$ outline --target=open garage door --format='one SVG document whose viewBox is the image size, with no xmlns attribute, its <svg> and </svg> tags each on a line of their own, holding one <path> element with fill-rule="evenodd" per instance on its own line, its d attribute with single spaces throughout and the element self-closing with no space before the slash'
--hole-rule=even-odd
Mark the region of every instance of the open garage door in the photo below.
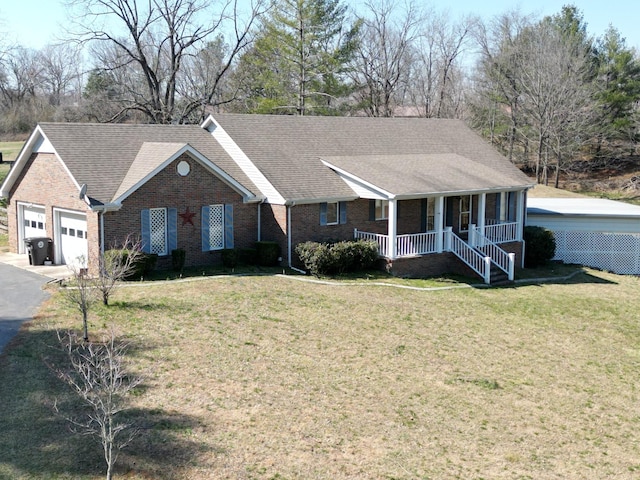
<svg viewBox="0 0 640 480">
<path fill-rule="evenodd" d="M 21 253 L 26 253 L 26 249 L 24 243 L 24 239 L 34 237 L 46 237 L 46 219 L 45 208 L 40 206 L 21 204 L 19 204 L 19 217 L 21 224 L 20 230 L 18 251 Z"/>
<path fill-rule="evenodd" d="M 66 211 L 56 211 L 58 229 L 56 235 L 56 253 L 61 261 L 57 262 L 82 268 L 86 267 L 87 263 L 88 248 L 87 239 L 87 222 L 85 214 Z"/>
</svg>

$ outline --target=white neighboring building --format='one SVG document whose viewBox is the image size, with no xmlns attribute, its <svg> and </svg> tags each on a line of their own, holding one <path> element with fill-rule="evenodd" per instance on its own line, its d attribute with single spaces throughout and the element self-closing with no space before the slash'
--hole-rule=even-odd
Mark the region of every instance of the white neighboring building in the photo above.
<svg viewBox="0 0 640 480">
<path fill-rule="evenodd" d="M 582 198 L 528 198 L 527 203 L 527 225 L 541 226 L 553 231 L 556 239 L 556 252 L 554 260 L 560 260 L 566 263 L 579 264 L 621 274 L 640 275 L 640 206 L 609 200 L 586 197 Z"/>
</svg>

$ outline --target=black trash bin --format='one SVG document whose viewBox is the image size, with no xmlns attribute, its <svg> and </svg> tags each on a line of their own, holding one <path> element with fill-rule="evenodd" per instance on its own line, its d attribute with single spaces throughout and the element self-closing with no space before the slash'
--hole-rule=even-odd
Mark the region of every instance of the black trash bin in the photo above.
<svg viewBox="0 0 640 480">
<path fill-rule="evenodd" d="M 47 237 L 31 237 L 24 240 L 28 251 L 30 265 L 44 265 L 46 260 L 50 255 L 52 243 L 52 239 Z"/>
</svg>

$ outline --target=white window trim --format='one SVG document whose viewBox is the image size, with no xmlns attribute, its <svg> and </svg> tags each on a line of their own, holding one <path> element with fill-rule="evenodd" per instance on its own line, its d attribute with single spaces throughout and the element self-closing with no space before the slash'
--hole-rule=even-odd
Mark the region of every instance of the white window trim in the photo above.
<svg viewBox="0 0 640 480">
<path fill-rule="evenodd" d="M 382 220 L 388 220 L 389 214 L 388 216 L 389 208 L 389 201 L 382 199 L 375 199 L 375 221 Z M 378 210 L 382 211 L 382 216 L 378 216 Z"/>
<path fill-rule="evenodd" d="M 164 207 L 160 208 L 149 208 L 149 242 L 150 240 L 149 250 L 159 256 L 164 256 L 168 255 L 168 209 Z M 163 247 L 162 251 L 156 252 L 154 246 L 154 239 L 153 218 L 154 212 L 159 212 L 163 212 L 164 220 L 164 225 L 163 232 L 164 236 L 163 243 Z"/>
<path fill-rule="evenodd" d="M 326 225 L 338 225 L 340 221 L 340 202 L 336 201 L 337 202 L 327 202 L 327 220 Z M 335 205 L 336 217 L 336 221 L 334 222 L 330 222 L 329 219 L 329 210 L 331 205 Z"/>
<path fill-rule="evenodd" d="M 209 209 L 209 251 L 214 251 L 221 250 L 225 249 L 225 234 L 226 230 L 225 221 L 225 204 L 212 204 L 208 205 Z M 215 231 L 212 227 L 211 218 L 212 220 L 212 213 L 214 209 L 220 209 L 221 213 L 220 217 L 221 219 L 220 230 L 221 246 L 215 245 L 214 247 L 212 240 L 212 236 Z"/>
</svg>

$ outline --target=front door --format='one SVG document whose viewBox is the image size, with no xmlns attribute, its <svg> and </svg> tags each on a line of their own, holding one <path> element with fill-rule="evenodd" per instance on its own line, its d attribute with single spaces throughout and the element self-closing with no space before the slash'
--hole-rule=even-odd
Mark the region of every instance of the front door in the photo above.
<svg viewBox="0 0 640 480">
<path fill-rule="evenodd" d="M 445 227 L 452 227 L 455 234 L 467 234 L 469 227 L 473 220 L 473 198 L 470 194 L 465 196 L 447 197 L 445 204 Z"/>
</svg>

